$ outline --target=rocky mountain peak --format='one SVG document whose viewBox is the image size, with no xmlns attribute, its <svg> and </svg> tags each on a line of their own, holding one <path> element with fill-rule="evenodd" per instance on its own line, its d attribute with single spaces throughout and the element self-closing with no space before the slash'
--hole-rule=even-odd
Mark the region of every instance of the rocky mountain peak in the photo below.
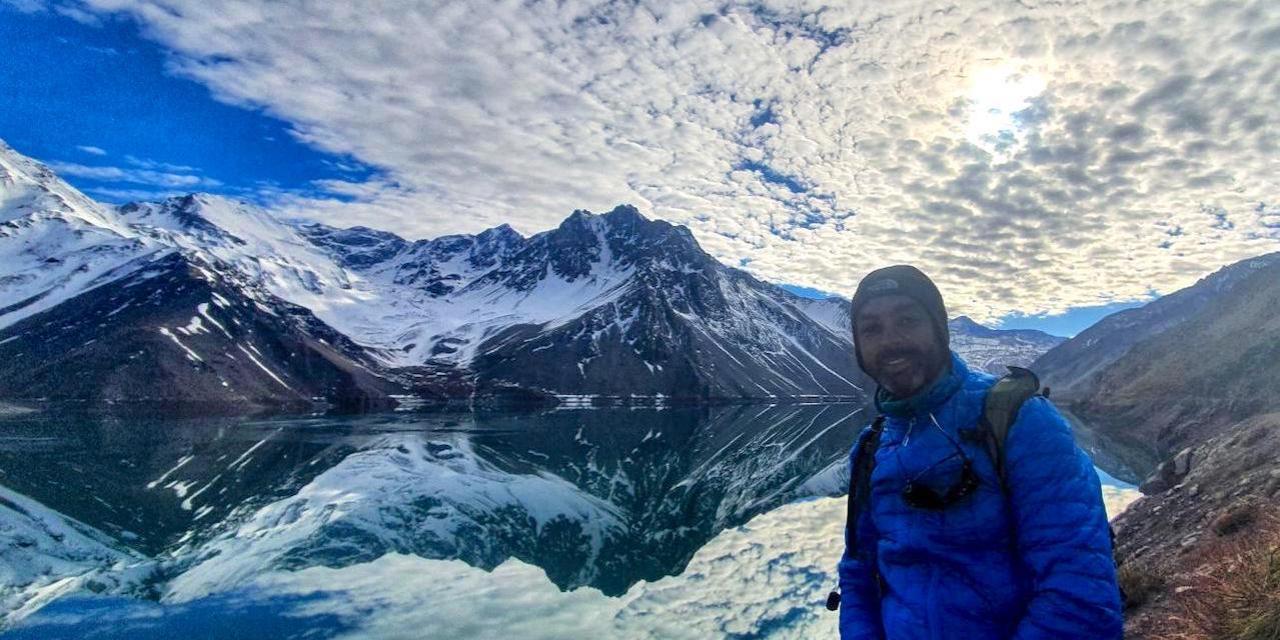
<svg viewBox="0 0 1280 640">
<path fill-rule="evenodd" d="M 475 237 L 473 246 L 468 257 L 469 264 L 476 268 L 489 268 L 506 261 L 524 246 L 526 239 L 506 223 L 499 226 L 485 230 Z"/>
<path fill-rule="evenodd" d="M 592 220 L 596 219 L 598 215 L 586 209 L 576 209 L 558 225 L 557 230 L 571 231 L 578 230 L 583 230 L 589 228 Z"/>
<path fill-rule="evenodd" d="M 650 221 L 649 219 L 642 215 L 635 206 L 628 204 L 620 204 L 610 211 L 603 214 L 604 218 L 614 225 L 623 224 L 633 224 Z"/>
<path fill-rule="evenodd" d="M 948 326 L 953 334 L 963 334 L 980 337 L 988 337 L 999 336 L 1014 337 L 1034 342 L 1044 343 L 1051 347 L 1065 341 L 1063 337 L 1055 336 L 1039 330 L 1029 329 L 993 329 L 977 322 L 964 314 L 948 321 Z"/>
<path fill-rule="evenodd" d="M 207 205 L 209 201 L 199 198 L 195 193 L 169 198 L 158 203 L 146 202 L 134 202 L 123 205 L 118 209 L 119 214 L 132 224 L 143 224 L 151 226 L 171 228 L 172 230 L 206 234 L 223 234 L 222 229 L 202 215 L 202 211 Z"/>
<path fill-rule="evenodd" d="M 525 239 L 513 228 L 508 224 L 504 223 L 486 230 L 477 235 L 477 239 L 482 242 L 496 242 L 509 243 L 521 241 Z"/>
<path fill-rule="evenodd" d="M 614 235 L 620 233 L 632 233 L 647 228 L 656 226 L 662 228 L 670 227 L 668 223 L 651 220 L 640 213 L 637 208 L 629 204 L 621 204 L 606 212 L 597 214 L 585 209 L 574 210 L 555 231 L 561 231 L 581 233 L 595 233 L 603 235 Z"/>
</svg>

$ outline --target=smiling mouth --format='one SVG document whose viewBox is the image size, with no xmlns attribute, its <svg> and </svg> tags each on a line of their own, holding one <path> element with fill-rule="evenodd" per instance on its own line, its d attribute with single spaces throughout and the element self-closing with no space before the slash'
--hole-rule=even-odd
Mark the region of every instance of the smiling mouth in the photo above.
<svg viewBox="0 0 1280 640">
<path fill-rule="evenodd" d="M 899 371 L 908 368 L 912 363 L 911 359 L 904 357 L 897 357 L 885 361 L 884 365 L 887 370 L 894 371 Z"/>
</svg>

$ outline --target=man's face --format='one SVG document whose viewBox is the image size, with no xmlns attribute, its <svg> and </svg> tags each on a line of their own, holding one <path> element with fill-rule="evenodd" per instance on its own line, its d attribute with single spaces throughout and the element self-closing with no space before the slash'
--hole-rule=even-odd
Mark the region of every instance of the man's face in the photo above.
<svg viewBox="0 0 1280 640">
<path fill-rule="evenodd" d="M 934 328 L 933 323 L 923 306 L 908 296 L 895 294 L 873 298 L 860 309 L 855 321 L 855 339 L 868 374 L 897 398 L 904 398 L 914 395 L 937 378 L 949 358 Z"/>
</svg>

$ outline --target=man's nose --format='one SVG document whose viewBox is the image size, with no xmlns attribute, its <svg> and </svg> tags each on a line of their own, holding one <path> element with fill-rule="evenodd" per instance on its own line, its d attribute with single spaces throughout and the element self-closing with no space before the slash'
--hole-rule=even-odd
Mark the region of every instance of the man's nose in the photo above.
<svg viewBox="0 0 1280 640">
<path fill-rule="evenodd" d="M 910 344 L 910 338 L 905 330 L 895 327 L 887 330 L 884 343 L 887 348 L 899 348 Z"/>
</svg>

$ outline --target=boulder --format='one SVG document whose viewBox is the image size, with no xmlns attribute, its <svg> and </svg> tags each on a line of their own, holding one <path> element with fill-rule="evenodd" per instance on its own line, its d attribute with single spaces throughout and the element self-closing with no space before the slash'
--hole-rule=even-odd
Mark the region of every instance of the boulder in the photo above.
<svg viewBox="0 0 1280 640">
<path fill-rule="evenodd" d="M 1139 489 L 1144 495 L 1156 495 L 1165 492 L 1178 485 L 1187 475 L 1191 470 L 1193 455 L 1193 449 L 1189 447 L 1182 450 L 1171 458 L 1162 463 L 1153 474 L 1140 484 Z"/>
<path fill-rule="evenodd" d="M 1192 449 L 1189 447 L 1184 449 L 1174 456 L 1172 470 L 1173 473 L 1179 481 L 1189 473 L 1191 467 L 1192 457 Z"/>
</svg>

